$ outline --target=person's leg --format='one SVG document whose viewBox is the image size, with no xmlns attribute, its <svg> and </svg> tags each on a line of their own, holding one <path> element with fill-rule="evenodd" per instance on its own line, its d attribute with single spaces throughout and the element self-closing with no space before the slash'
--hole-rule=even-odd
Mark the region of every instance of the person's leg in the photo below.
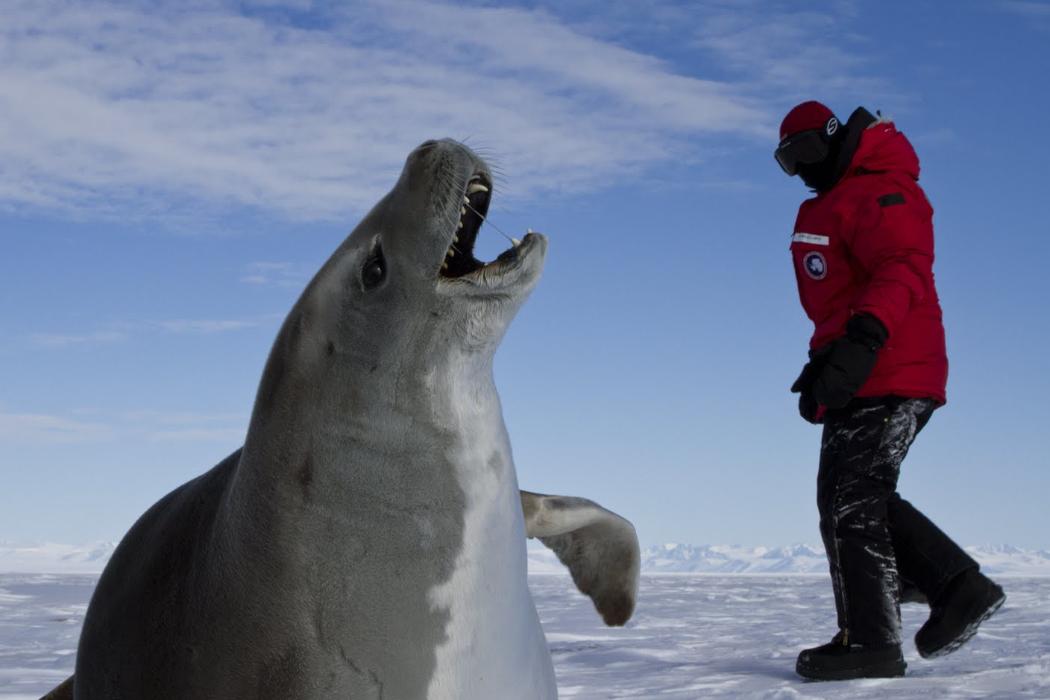
<svg viewBox="0 0 1050 700">
<path fill-rule="evenodd" d="M 817 481 L 817 502 L 820 518 L 819 527 L 828 562 L 837 616 L 839 631 L 848 629 L 848 615 L 845 600 L 846 592 L 840 554 L 840 540 L 837 534 L 837 520 L 835 514 L 835 504 L 844 488 L 843 483 L 852 477 L 844 465 L 850 464 L 849 450 L 856 451 L 861 444 L 870 442 L 869 432 L 881 423 L 881 418 L 876 416 L 882 408 L 875 406 L 854 413 L 843 411 L 826 416 L 822 435 L 820 459 Z M 859 428 L 866 418 L 873 418 L 866 431 Z"/>
<path fill-rule="evenodd" d="M 818 481 L 818 506 L 834 589 L 840 632 L 831 644 L 801 652 L 796 669 L 807 678 L 832 679 L 902 675 L 906 666 L 900 652 L 899 577 L 889 524 L 888 503 L 895 493 L 900 465 L 916 435 L 923 409 L 932 410 L 932 403 L 890 398 L 879 402 L 865 402 L 828 416 L 825 424 Z"/>
<path fill-rule="evenodd" d="M 894 494 L 887 503 L 891 536 L 900 575 L 912 583 L 931 602 L 938 599 L 950 581 L 965 571 L 978 568 L 978 563 L 923 514 L 907 501 Z"/>
<path fill-rule="evenodd" d="M 955 577 L 970 569 L 978 569 L 978 563 L 913 505 L 894 492 L 887 504 L 890 531 L 900 577 L 909 584 L 908 588 L 915 589 L 929 602 L 935 601 Z M 926 426 L 932 415 L 935 407 L 932 403 L 916 412 L 916 435 Z M 911 594 L 912 599 L 921 599 L 919 595 Z"/>
<path fill-rule="evenodd" d="M 974 636 L 980 624 L 998 610 L 1006 599 L 1002 588 L 979 572 L 979 564 L 922 513 L 895 493 L 887 503 L 891 536 L 901 578 L 906 580 L 924 595 L 931 608 L 931 615 L 915 636 L 916 646 L 921 655 L 928 658 L 944 655 L 956 650 Z M 933 407 L 927 412 L 919 413 L 918 431 L 925 426 Z"/>
<path fill-rule="evenodd" d="M 829 417 L 825 427 L 818 483 L 818 507 L 821 517 L 821 531 L 829 559 L 840 629 L 846 630 L 850 641 L 868 645 L 892 645 L 900 643 L 898 569 L 889 526 L 888 502 L 895 493 L 900 465 L 917 431 L 917 417 L 909 402 L 889 399 L 882 402 L 836 413 Z"/>
</svg>

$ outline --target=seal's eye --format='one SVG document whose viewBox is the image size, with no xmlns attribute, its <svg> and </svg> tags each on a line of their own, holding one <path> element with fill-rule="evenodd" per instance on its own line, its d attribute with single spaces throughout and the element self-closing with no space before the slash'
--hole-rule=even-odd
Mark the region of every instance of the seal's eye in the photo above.
<svg viewBox="0 0 1050 700">
<path fill-rule="evenodd" d="M 369 290 L 375 288 L 385 279 L 386 271 L 386 266 L 381 247 L 377 245 L 367 259 L 362 269 L 361 275 L 362 285 L 365 290 Z"/>
</svg>

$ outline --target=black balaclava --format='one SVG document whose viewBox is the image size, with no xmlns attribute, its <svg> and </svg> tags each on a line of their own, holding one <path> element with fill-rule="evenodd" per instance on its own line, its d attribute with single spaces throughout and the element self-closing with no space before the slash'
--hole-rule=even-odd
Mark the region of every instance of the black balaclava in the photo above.
<svg viewBox="0 0 1050 700">
<path fill-rule="evenodd" d="M 818 163 L 798 164 L 798 175 L 808 187 L 819 193 L 823 193 L 831 189 L 844 175 L 855 153 L 863 131 L 877 119 L 863 107 L 858 107 L 851 115 L 848 121 L 841 125 L 829 138 L 829 150 L 826 158 Z"/>
<path fill-rule="evenodd" d="M 814 163 L 800 163 L 797 167 L 799 177 L 809 188 L 819 193 L 829 190 L 838 180 L 841 176 L 838 172 L 839 159 L 848 129 L 848 125 L 841 125 L 834 134 L 828 137 L 828 155 L 821 161 Z"/>
</svg>

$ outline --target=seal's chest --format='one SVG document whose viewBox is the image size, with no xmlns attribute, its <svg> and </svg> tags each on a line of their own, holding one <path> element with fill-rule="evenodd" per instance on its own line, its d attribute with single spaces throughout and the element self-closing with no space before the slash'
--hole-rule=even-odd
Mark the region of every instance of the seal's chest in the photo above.
<svg viewBox="0 0 1050 700">
<path fill-rule="evenodd" d="M 452 577 L 429 593 L 430 604 L 448 613 L 444 643 L 436 649 L 436 669 L 430 697 L 518 697 L 513 689 L 525 688 L 522 698 L 553 698 L 553 673 L 543 634 L 527 585 L 525 534 L 518 489 L 508 450 L 478 449 L 469 460 L 472 467 L 461 474 L 465 496 L 462 547 L 454 562 Z"/>
<path fill-rule="evenodd" d="M 448 612 L 444 641 L 435 651 L 435 670 L 427 698 L 489 698 L 539 700 L 557 697 L 552 664 L 542 629 L 526 582 L 524 532 L 516 542 L 508 535 L 514 530 L 505 530 L 508 536 L 497 537 L 468 526 L 468 533 L 477 540 L 469 544 L 457 562 L 456 572 L 448 584 L 433 592 L 431 602 Z"/>
</svg>

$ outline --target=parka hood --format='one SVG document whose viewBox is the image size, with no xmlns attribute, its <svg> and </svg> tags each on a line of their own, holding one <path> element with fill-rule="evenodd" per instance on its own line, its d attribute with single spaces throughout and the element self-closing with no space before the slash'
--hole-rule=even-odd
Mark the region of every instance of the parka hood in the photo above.
<svg viewBox="0 0 1050 700">
<path fill-rule="evenodd" d="M 864 130 L 848 169 L 848 174 L 854 174 L 858 171 L 877 172 L 897 172 L 905 174 L 915 180 L 919 179 L 920 167 L 918 156 L 905 135 L 897 130 L 892 122 L 879 120 Z"/>
</svg>

